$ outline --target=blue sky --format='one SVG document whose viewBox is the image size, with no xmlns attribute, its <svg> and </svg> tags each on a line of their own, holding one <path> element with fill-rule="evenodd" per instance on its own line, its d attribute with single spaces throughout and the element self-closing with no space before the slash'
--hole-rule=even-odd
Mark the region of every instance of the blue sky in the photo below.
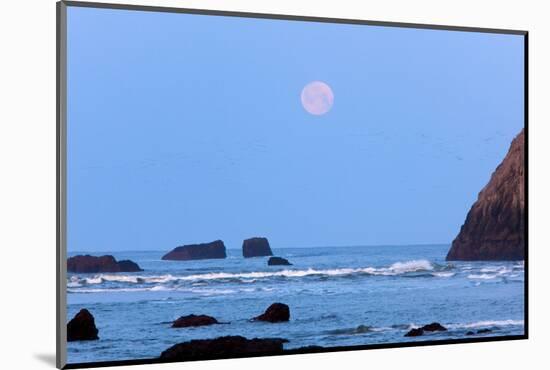
<svg viewBox="0 0 550 370">
<path fill-rule="evenodd" d="M 243 239 L 253 236 L 267 236 L 274 247 L 450 243 L 457 234 L 472 203 L 506 153 L 511 140 L 523 128 L 523 36 L 508 35 L 162 13 L 68 7 L 68 251 L 168 250 L 178 245 L 222 239 L 228 248 L 240 248 Z M 300 91 L 312 80 L 325 81 L 334 91 L 333 110 L 322 116 L 309 115 L 300 104 Z"/>
</svg>

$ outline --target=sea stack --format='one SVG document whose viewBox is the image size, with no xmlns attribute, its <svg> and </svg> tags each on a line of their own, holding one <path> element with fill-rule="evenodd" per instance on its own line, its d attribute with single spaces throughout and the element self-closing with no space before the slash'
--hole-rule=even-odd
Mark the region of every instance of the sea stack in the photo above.
<svg viewBox="0 0 550 370">
<path fill-rule="evenodd" d="M 280 257 L 270 257 L 268 261 L 268 266 L 279 266 L 277 265 L 287 266 L 292 265 L 287 259 Z"/>
<path fill-rule="evenodd" d="M 186 245 L 177 247 L 162 257 L 162 260 L 176 260 L 180 261 L 189 260 L 214 259 L 222 259 L 226 258 L 226 249 L 222 240 L 217 240 L 209 243 Z"/>
<path fill-rule="evenodd" d="M 514 139 L 506 156 L 502 162 L 493 173 L 489 182 L 482 190 L 467 215 L 466 220 L 447 255 L 446 260 L 523 260 L 525 255 L 525 242 L 524 238 L 525 228 L 524 218 L 525 214 L 524 188 L 525 184 L 524 173 L 524 130 Z"/>
<path fill-rule="evenodd" d="M 98 330 L 95 325 L 95 321 L 93 315 L 86 309 L 82 309 L 67 323 L 67 341 L 97 340 L 98 340 Z"/>
<path fill-rule="evenodd" d="M 248 239 L 244 240 L 242 247 L 243 255 L 245 258 L 263 256 L 272 256 L 273 254 L 270 247 L 268 240 L 264 237 L 255 237 Z"/>
<path fill-rule="evenodd" d="M 78 255 L 67 259 L 67 271 L 74 273 L 103 273 L 126 272 L 136 272 L 143 271 L 135 262 L 128 260 L 117 261 L 113 256 L 109 255 L 100 256 L 100 257 L 88 255 Z"/>
<path fill-rule="evenodd" d="M 183 316 L 174 321 L 171 328 L 181 328 L 190 327 L 205 326 L 219 323 L 215 318 L 207 315 L 198 315 L 190 314 L 192 315 Z"/>
<path fill-rule="evenodd" d="M 284 322 L 289 321 L 290 317 L 290 313 L 289 306 L 285 304 L 281 303 L 274 303 L 268 307 L 264 313 L 252 319 L 254 321 L 265 321 L 273 323 L 280 322 Z"/>
</svg>

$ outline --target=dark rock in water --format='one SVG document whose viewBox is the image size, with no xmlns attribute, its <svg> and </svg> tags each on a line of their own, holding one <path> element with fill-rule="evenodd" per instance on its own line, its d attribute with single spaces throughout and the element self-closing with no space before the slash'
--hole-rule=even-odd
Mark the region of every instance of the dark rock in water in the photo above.
<svg viewBox="0 0 550 370">
<path fill-rule="evenodd" d="M 267 238 L 261 237 L 256 237 L 244 240 L 242 245 L 243 255 L 245 258 L 261 256 L 271 256 L 273 255 Z"/>
<path fill-rule="evenodd" d="M 476 334 L 472 331 L 467 331 L 465 335 L 470 336 Z"/>
<path fill-rule="evenodd" d="M 288 353 L 293 353 L 312 352 L 316 352 L 325 351 L 325 347 L 314 345 L 309 345 L 311 346 L 307 346 L 286 350 L 283 352 Z"/>
<path fill-rule="evenodd" d="M 502 162 L 493 173 L 489 182 L 478 195 L 477 201 L 473 204 L 459 233 L 453 242 L 446 258 L 448 260 L 522 260 L 525 256 L 525 210 L 524 193 L 525 189 L 524 168 L 524 130 L 514 139 L 506 156 Z"/>
<path fill-rule="evenodd" d="M 206 339 L 194 340 L 177 344 L 169 348 L 161 353 L 160 358 L 165 361 L 177 361 L 206 358 L 219 358 L 235 356 L 281 354 L 283 353 L 283 344 L 285 340 L 276 338 L 272 338 L 262 339 L 258 338 L 250 339 L 240 336 L 226 336 L 213 339 Z"/>
<path fill-rule="evenodd" d="M 429 324 L 422 327 L 423 330 L 426 331 L 447 331 L 447 329 L 440 324 L 436 322 Z"/>
<path fill-rule="evenodd" d="M 491 329 L 485 328 L 483 329 L 481 329 L 477 330 L 477 334 L 482 334 L 491 333 L 492 331 Z"/>
<path fill-rule="evenodd" d="M 172 325 L 173 328 L 191 327 L 211 325 L 220 323 L 213 317 L 205 315 L 196 315 L 192 314 L 187 316 L 183 316 L 174 321 Z"/>
<path fill-rule="evenodd" d="M 120 270 L 120 272 L 134 272 L 143 271 L 136 263 L 130 260 L 119 260 L 118 263 Z"/>
<path fill-rule="evenodd" d="M 267 309 L 263 314 L 256 317 L 252 320 L 262 321 L 266 321 L 274 323 L 279 322 L 289 321 L 290 313 L 289 306 L 285 304 L 281 303 L 274 303 L 267 308 Z"/>
<path fill-rule="evenodd" d="M 283 258 L 279 257 L 270 257 L 268 261 L 268 265 L 270 266 L 281 265 L 292 265 L 289 261 Z"/>
<path fill-rule="evenodd" d="M 421 328 L 414 328 L 405 334 L 405 337 L 412 337 L 421 336 L 424 334 L 424 330 Z"/>
<path fill-rule="evenodd" d="M 332 330 L 327 331 L 328 334 L 335 335 L 348 335 L 361 334 L 371 332 L 373 331 L 372 327 L 365 325 L 359 325 L 359 326 L 352 328 L 348 328 Z"/>
<path fill-rule="evenodd" d="M 122 260 L 117 262 L 115 258 L 110 255 L 106 255 L 98 257 L 89 255 L 78 255 L 67 259 L 67 271 L 75 273 L 101 273 L 124 272 L 136 272 L 143 271 L 137 264 L 129 260 Z"/>
<path fill-rule="evenodd" d="M 420 328 L 415 328 L 411 329 L 408 333 L 405 334 L 406 337 L 414 337 L 423 335 L 426 332 L 443 331 L 447 331 L 447 329 L 440 324 L 436 322 L 432 323 L 424 326 Z"/>
<path fill-rule="evenodd" d="M 226 258 L 226 248 L 222 240 L 217 240 L 209 243 L 196 244 L 181 246 L 177 247 L 162 257 L 162 260 L 189 260 L 212 259 L 221 259 Z"/>
<path fill-rule="evenodd" d="M 93 315 L 86 309 L 81 309 L 67 325 L 67 341 L 98 340 L 98 330 L 95 325 L 95 321 Z"/>
</svg>

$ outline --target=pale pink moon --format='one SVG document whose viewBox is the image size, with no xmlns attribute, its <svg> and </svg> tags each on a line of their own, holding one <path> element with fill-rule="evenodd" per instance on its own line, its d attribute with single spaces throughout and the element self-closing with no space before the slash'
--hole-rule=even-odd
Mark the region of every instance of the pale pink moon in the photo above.
<svg viewBox="0 0 550 370">
<path fill-rule="evenodd" d="M 328 112 L 332 107 L 334 100 L 334 95 L 329 85 L 321 81 L 314 81 L 307 84 L 303 89 L 301 93 L 301 101 L 305 110 L 311 114 L 316 115 L 322 115 Z"/>
</svg>

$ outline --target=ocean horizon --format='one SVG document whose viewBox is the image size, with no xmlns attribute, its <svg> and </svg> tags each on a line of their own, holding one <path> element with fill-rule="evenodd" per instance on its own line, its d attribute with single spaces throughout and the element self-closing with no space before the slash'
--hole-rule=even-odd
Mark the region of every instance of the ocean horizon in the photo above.
<svg viewBox="0 0 550 370">
<path fill-rule="evenodd" d="M 272 250 L 297 249 L 326 248 L 367 248 L 374 247 L 372 248 L 387 247 L 410 247 L 433 246 L 446 246 L 450 248 L 451 244 L 449 243 L 415 243 L 413 244 L 374 244 L 342 245 L 320 245 L 298 246 L 272 247 Z M 104 255 L 124 253 L 143 252 L 155 252 L 164 253 L 168 252 L 168 249 L 164 248 L 162 249 L 124 249 L 115 251 L 106 249 L 107 250 L 76 250 L 67 252 L 67 257 L 88 253 L 92 255 Z M 226 244 L 226 250 L 242 251 L 242 246 L 234 247 L 228 247 Z M 188 245 L 184 243 L 183 243 L 169 247 L 173 248 L 180 245 Z"/>
</svg>

